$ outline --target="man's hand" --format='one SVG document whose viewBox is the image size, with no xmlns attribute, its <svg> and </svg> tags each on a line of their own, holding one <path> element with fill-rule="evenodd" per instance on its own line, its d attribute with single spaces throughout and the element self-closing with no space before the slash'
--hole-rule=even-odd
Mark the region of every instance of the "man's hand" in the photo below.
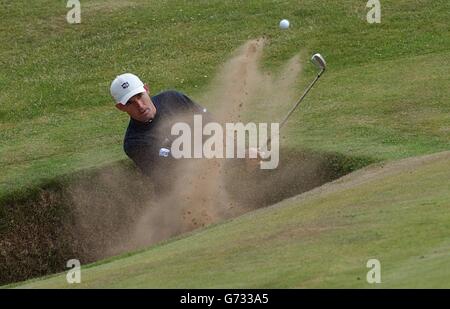
<svg viewBox="0 0 450 309">
<path fill-rule="evenodd" d="M 253 147 L 249 148 L 246 152 L 246 157 L 248 157 L 250 159 L 257 159 L 258 157 L 258 149 Z"/>
<path fill-rule="evenodd" d="M 261 160 L 265 159 L 265 152 L 262 150 L 258 148 L 250 147 L 248 151 L 247 150 L 247 155 L 249 159 L 254 160 L 256 159 L 260 161 Z"/>
<path fill-rule="evenodd" d="M 260 163 L 264 156 L 264 152 L 257 148 L 251 147 L 246 151 L 246 169 L 248 172 L 252 172 L 260 167 Z"/>
</svg>

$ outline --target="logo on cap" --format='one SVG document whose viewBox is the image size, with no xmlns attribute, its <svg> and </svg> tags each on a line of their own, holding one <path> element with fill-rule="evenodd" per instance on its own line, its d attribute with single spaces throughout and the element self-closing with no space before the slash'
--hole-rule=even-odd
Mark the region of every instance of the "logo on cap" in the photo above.
<svg viewBox="0 0 450 309">
<path fill-rule="evenodd" d="M 127 82 L 124 83 L 120 86 L 124 89 L 125 89 L 129 87 L 129 83 Z"/>
</svg>

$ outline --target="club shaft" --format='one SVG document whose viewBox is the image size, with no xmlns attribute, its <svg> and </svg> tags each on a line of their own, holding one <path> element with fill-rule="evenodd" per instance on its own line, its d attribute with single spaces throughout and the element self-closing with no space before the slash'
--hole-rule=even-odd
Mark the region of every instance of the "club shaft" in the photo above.
<svg viewBox="0 0 450 309">
<path fill-rule="evenodd" d="M 280 131 L 281 129 L 287 121 L 291 115 L 297 108 L 308 93 L 317 81 L 321 76 L 324 71 L 324 69 L 322 69 L 315 78 L 306 89 L 300 98 L 287 114 L 284 118 L 280 123 L 279 127 Z M 266 148 L 271 141 L 271 139 L 270 136 L 266 143 Z"/>
<path fill-rule="evenodd" d="M 311 83 L 304 92 L 300 98 L 287 114 L 281 122 L 279 128 L 281 129 L 287 121 L 291 115 L 297 108 L 301 103 L 311 89 L 320 77 L 323 71 L 321 71 Z"/>
</svg>

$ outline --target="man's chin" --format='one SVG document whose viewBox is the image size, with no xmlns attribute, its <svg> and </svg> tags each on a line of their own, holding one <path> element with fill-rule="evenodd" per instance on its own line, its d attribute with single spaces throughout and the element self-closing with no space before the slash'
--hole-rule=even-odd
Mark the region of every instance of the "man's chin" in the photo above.
<svg viewBox="0 0 450 309">
<path fill-rule="evenodd" d="M 150 116 L 152 115 L 142 115 L 144 116 L 140 117 L 139 121 L 143 122 L 147 123 L 145 122 L 149 122 L 154 118 Z"/>
</svg>

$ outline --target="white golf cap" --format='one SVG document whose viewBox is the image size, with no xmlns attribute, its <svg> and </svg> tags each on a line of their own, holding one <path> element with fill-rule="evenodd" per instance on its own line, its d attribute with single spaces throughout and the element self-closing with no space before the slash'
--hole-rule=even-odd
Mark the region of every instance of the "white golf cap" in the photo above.
<svg viewBox="0 0 450 309">
<path fill-rule="evenodd" d="M 119 103 L 125 105 L 130 98 L 135 95 L 146 91 L 143 83 L 136 75 L 129 73 L 125 73 L 116 77 L 111 84 L 110 92 L 116 103 Z"/>
</svg>

